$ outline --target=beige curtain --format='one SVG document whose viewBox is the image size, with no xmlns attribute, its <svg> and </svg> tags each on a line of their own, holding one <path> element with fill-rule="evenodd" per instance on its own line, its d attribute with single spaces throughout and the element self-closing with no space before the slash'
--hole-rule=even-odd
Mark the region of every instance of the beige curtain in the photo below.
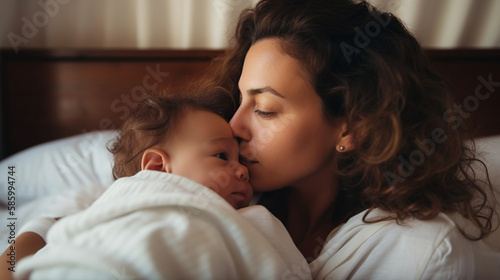
<svg viewBox="0 0 500 280">
<path fill-rule="evenodd" d="M 54 48 L 130 48 L 219 49 L 225 47 L 230 33 L 234 28 L 236 19 L 243 8 L 257 4 L 258 0 L 0 0 L 0 47 L 15 49 L 29 47 Z M 477 47 L 483 48 L 500 47 L 500 0 L 369 0 L 382 10 L 390 11 L 401 18 L 426 47 L 438 48 Z"/>
<path fill-rule="evenodd" d="M 74 48 L 175 48 L 183 49 L 190 48 L 208 48 L 215 49 L 224 47 L 228 37 L 228 30 L 233 29 L 237 17 L 240 11 L 246 7 L 254 5 L 257 1 L 246 0 L 0 0 L 0 21 L 1 47 L 10 47 L 14 45 L 21 47 Z"/>
<path fill-rule="evenodd" d="M 402 19 L 405 23 L 407 27 L 411 30 L 424 46 L 436 48 L 453 48 L 460 47 L 483 48 L 500 48 L 500 0 L 370 0 L 371 3 L 380 8 L 393 13 Z"/>
</svg>

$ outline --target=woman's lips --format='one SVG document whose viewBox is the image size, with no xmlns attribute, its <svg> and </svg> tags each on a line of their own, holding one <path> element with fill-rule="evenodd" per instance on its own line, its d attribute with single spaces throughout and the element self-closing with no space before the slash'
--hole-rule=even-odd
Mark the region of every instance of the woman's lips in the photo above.
<svg viewBox="0 0 500 280">
<path fill-rule="evenodd" d="M 243 164 L 253 164 L 258 163 L 258 161 L 251 159 L 241 156 L 240 157 L 240 162 Z"/>
<path fill-rule="evenodd" d="M 255 149 L 251 146 L 250 146 L 248 142 L 241 142 L 239 147 L 240 157 L 240 162 L 246 164 L 250 164 L 259 162 L 255 159 Z"/>
</svg>

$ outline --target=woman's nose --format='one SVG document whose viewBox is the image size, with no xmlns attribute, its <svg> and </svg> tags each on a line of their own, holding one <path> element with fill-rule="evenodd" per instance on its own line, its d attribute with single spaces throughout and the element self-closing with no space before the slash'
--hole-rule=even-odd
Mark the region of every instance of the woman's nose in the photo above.
<svg viewBox="0 0 500 280">
<path fill-rule="evenodd" d="M 236 112 L 232 118 L 229 123 L 235 137 L 244 141 L 248 141 L 251 139 L 251 135 L 247 121 L 247 114 L 245 110 L 243 110 L 241 106 L 240 107 Z"/>
</svg>

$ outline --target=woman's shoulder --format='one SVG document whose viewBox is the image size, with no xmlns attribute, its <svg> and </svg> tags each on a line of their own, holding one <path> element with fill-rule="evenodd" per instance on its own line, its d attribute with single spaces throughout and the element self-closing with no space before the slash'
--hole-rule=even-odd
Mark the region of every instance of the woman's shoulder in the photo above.
<svg viewBox="0 0 500 280">
<path fill-rule="evenodd" d="M 347 223 L 336 229 L 330 234 L 320 255 L 311 265 L 313 273 L 326 274 L 337 277 L 355 275 L 359 278 L 368 277 L 375 279 L 421 278 L 430 273 L 437 274 L 447 279 L 457 276 L 461 279 L 473 272 L 474 263 L 473 259 L 471 245 L 462 235 L 451 218 L 442 213 L 430 220 L 409 219 L 404 222 L 392 220 L 370 223 L 364 222 L 387 216 L 385 212 L 375 209 L 363 220 L 367 211 L 365 211 L 351 218 Z"/>
<path fill-rule="evenodd" d="M 362 212 L 345 224 L 348 231 L 350 227 L 353 227 L 349 230 L 365 230 L 368 228 L 379 228 L 379 235 L 389 236 L 389 235 L 396 239 L 404 240 L 408 241 L 413 240 L 440 242 L 442 239 L 454 236 L 453 232 L 459 232 L 459 231 L 454 221 L 445 213 L 440 213 L 434 218 L 427 220 L 422 220 L 414 218 L 409 218 L 402 221 L 394 219 L 386 221 L 376 222 L 370 222 L 385 217 L 389 217 L 391 214 L 381 210 L 375 209 L 365 216 L 367 211 Z"/>
<path fill-rule="evenodd" d="M 327 240 L 334 239 L 338 242 L 343 240 L 347 241 L 358 235 L 357 239 L 368 241 L 378 239 L 391 239 L 392 247 L 399 242 L 416 242 L 433 244 L 436 246 L 445 239 L 460 239 L 456 241 L 461 241 L 465 238 L 461 234 L 456 235 L 459 231 L 454 221 L 448 215 L 441 213 L 432 219 L 428 220 L 408 219 L 401 221 L 394 219 L 376 222 L 374 222 L 386 217 L 390 217 L 391 214 L 378 209 L 374 209 L 368 213 L 366 210 L 354 216 L 346 223 L 331 232 Z"/>
</svg>

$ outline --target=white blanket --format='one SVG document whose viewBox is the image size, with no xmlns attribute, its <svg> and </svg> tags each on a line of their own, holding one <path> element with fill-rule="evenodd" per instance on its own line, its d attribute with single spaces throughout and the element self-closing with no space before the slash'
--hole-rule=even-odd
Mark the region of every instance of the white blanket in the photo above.
<svg viewBox="0 0 500 280">
<path fill-rule="evenodd" d="M 308 264 L 294 245 L 283 225 L 262 206 L 252 206 L 236 211 L 224 200 L 209 189 L 183 177 L 160 172 L 142 171 L 135 176 L 118 180 L 89 208 L 77 214 L 63 218 L 50 229 L 47 238 L 47 246 L 34 255 L 21 261 L 15 274 L 16 278 L 49 279 L 310 279 L 311 275 Z"/>
</svg>

